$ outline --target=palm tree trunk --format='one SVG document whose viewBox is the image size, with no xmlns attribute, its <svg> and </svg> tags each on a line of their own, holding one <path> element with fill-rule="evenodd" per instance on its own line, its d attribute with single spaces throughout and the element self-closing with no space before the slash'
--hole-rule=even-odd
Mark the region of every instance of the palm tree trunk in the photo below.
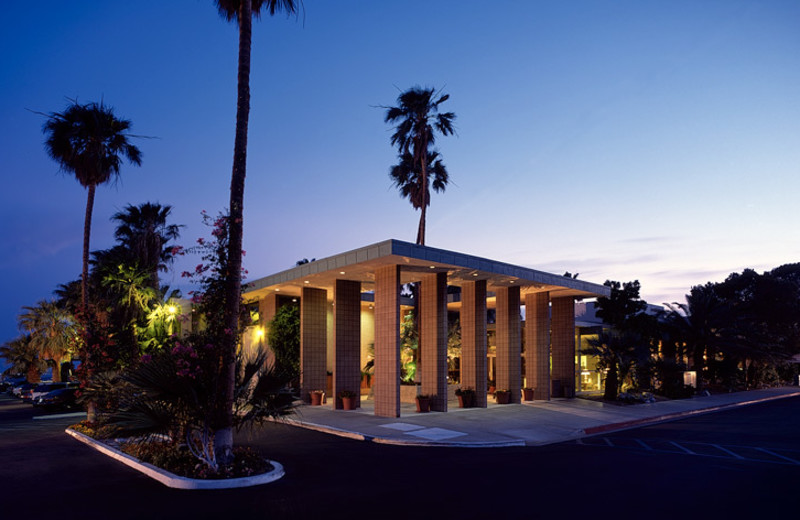
<svg viewBox="0 0 800 520">
<path fill-rule="evenodd" d="M 85 320 L 88 306 L 88 271 L 90 248 L 90 242 L 91 224 L 96 185 L 92 184 L 88 187 L 85 215 L 82 267 L 81 290 L 81 297 L 82 311 Z"/>
<path fill-rule="evenodd" d="M 420 154 L 422 183 L 422 205 L 417 240 L 418 245 L 425 245 L 426 225 L 426 220 L 427 208 L 429 204 L 429 186 L 427 168 L 427 162 L 428 158 L 427 147 L 428 147 L 427 136 L 425 136 L 421 144 L 422 150 Z"/>
<path fill-rule="evenodd" d="M 84 228 L 83 260 L 81 284 L 81 306 L 80 319 L 85 335 L 88 331 L 89 325 L 88 300 L 88 272 L 90 241 L 91 224 L 96 185 L 92 184 L 88 186 L 87 199 Z M 92 400 L 87 403 L 87 422 L 95 422 L 97 418 L 96 405 Z M 86 358 L 82 361 L 88 363 L 89 352 L 86 349 L 85 354 Z"/>
<path fill-rule="evenodd" d="M 250 0 L 242 0 L 238 17 L 239 27 L 238 89 L 237 112 L 233 167 L 231 180 L 230 197 L 228 267 L 225 307 L 226 336 L 223 348 L 222 387 L 224 394 L 219 412 L 219 426 L 215 434 L 215 453 L 219 464 L 227 464 L 233 460 L 233 406 L 235 379 L 235 351 L 238 338 L 241 283 L 243 220 L 243 201 L 246 170 L 247 141 L 250 101 L 249 80 L 250 74 L 252 13 Z"/>
<path fill-rule="evenodd" d="M 426 212 L 426 208 L 424 205 L 421 210 L 420 220 L 419 220 L 417 237 L 416 240 L 416 244 L 421 245 L 425 245 L 425 234 Z"/>
</svg>

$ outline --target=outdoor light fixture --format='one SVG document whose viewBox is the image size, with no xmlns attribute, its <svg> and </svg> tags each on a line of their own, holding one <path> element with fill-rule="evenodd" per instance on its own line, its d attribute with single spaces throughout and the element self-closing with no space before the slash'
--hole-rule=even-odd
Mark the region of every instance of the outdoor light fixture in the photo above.
<svg viewBox="0 0 800 520">
<path fill-rule="evenodd" d="M 265 332 L 263 328 L 262 327 L 258 327 L 257 329 L 256 327 L 255 334 L 256 338 L 259 339 L 263 338 L 265 336 Z"/>
<path fill-rule="evenodd" d="M 340 271 L 339 274 L 341 275 L 345 275 L 345 272 L 344 271 Z"/>
<path fill-rule="evenodd" d="M 430 269 L 435 269 L 436 266 L 432 265 L 428 267 L 430 267 Z"/>
<path fill-rule="evenodd" d="M 279 292 L 280 290 L 281 289 L 277 288 L 276 287 L 275 292 Z"/>
<path fill-rule="evenodd" d="M 298 299 L 294 298 L 292 300 L 293 303 L 297 302 L 297 300 Z"/>
<path fill-rule="evenodd" d="M 304 284 L 308 284 L 311 282 L 307 280 L 306 281 L 305 279 Z"/>
</svg>

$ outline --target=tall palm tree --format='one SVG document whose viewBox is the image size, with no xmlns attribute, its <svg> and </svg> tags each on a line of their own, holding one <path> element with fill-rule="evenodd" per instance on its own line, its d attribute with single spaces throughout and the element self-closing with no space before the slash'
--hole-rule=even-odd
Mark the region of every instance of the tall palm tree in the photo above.
<svg viewBox="0 0 800 520">
<path fill-rule="evenodd" d="M 61 381 L 60 369 L 62 361 L 71 357 L 75 346 L 76 332 L 72 318 L 68 313 L 58 306 L 56 302 L 42 300 L 32 307 L 27 306 L 23 307 L 24 312 L 18 317 L 19 327 L 30 335 L 30 344 L 38 353 L 41 359 L 49 362 L 53 369 L 53 381 L 57 382 Z"/>
<path fill-rule="evenodd" d="M 225 314 L 226 329 L 232 332 L 238 330 L 239 311 L 241 288 L 243 219 L 243 203 L 246 172 L 247 141 L 250 105 L 250 92 L 249 81 L 250 73 L 252 16 L 258 17 L 263 10 L 272 15 L 282 10 L 288 14 L 296 13 L 301 0 L 215 0 L 220 15 L 228 21 L 237 21 L 239 29 L 238 81 L 237 108 L 233 164 L 231 179 L 229 213 L 229 243 Z M 215 434 L 215 446 L 221 462 L 225 464 L 233 459 L 233 406 L 234 402 L 236 334 L 230 333 L 224 346 L 224 374 L 222 379 L 225 397 L 219 420 L 222 426 Z"/>
<path fill-rule="evenodd" d="M 132 135 L 128 133 L 131 126 L 131 121 L 116 118 L 112 108 L 100 103 L 80 104 L 75 100 L 63 112 L 54 112 L 49 114 L 42 131 L 47 135 L 45 147 L 50 157 L 57 162 L 63 171 L 73 174 L 80 184 L 87 189 L 87 198 L 84 227 L 83 259 L 81 301 L 84 312 L 88 304 L 88 274 L 91 221 L 96 187 L 118 177 L 124 157 L 132 164 L 139 166 L 141 162 L 141 151 L 128 140 Z"/>
<path fill-rule="evenodd" d="M 31 344 L 31 336 L 26 334 L 15 339 L 7 342 L 0 346 L 0 358 L 4 358 L 8 362 L 9 366 L 4 372 L 4 374 L 25 374 L 27 381 L 31 383 L 39 382 L 42 370 L 43 371 L 46 365 L 39 355 L 38 349 Z"/>
<path fill-rule="evenodd" d="M 425 245 L 427 207 L 430 205 L 430 173 L 434 174 L 433 187 L 435 191 L 444 191 L 448 180 L 447 172 L 436 150 L 431 148 L 435 144 L 435 132 L 446 136 L 454 133 L 453 121 L 457 118 L 453 112 L 439 113 L 439 106 L 448 99 L 450 95 L 437 93 L 433 88 L 424 89 L 417 85 L 400 94 L 397 99 L 398 106 L 388 108 L 385 117 L 385 122 L 395 124 L 395 131 L 391 138 L 391 144 L 397 147 L 399 163 L 391 168 L 390 175 L 403 196 L 409 198 L 414 208 L 421 210 L 416 243 L 420 245 Z"/>
<path fill-rule="evenodd" d="M 686 296 L 686 304 L 673 303 L 667 304 L 666 323 L 675 336 L 682 341 L 692 358 L 693 369 L 697 372 L 697 388 L 703 387 L 704 379 L 709 377 L 707 371 L 709 362 L 715 357 L 716 352 L 736 345 L 736 334 L 731 330 L 736 321 L 729 305 L 716 294 L 713 284 L 709 283 L 702 286 L 694 286 Z"/>
<path fill-rule="evenodd" d="M 172 206 L 147 202 L 137 206 L 127 205 L 124 210 L 115 214 L 111 218 L 118 223 L 114 236 L 122 246 L 127 249 L 140 268 L 146 271 L 149 275 L 149 286 L 155 291 L 159 291 L 159 282 L 158 271 L 167 271 L 167 264 L 174 258 L 173 247 L 166 246 L 170 241 L 175 240 L 180 236 L 180 225 L 167 223 L 168 217 L 172 210 Z"/>
</svg>

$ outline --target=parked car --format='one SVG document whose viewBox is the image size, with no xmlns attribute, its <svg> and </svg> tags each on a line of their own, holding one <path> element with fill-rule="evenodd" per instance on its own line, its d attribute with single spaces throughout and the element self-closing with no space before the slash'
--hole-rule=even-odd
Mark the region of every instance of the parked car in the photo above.
<svg viewBox="0 0 800 520">
<path fill-rule="evenodd" d="M 76 392 L 78 389 L 77 385 L 53 390 L 44 394 L 40 395 L 32 401 L 33 405 L 38 408 L 47 409 L 69 409 L 78 407 L 76 400 Z"/>
<path fill-rule="evenodd" d="M 11 394 L 16 397 L 21 397 L 23 392 L 31 389 L 39 385 L 41 383 L 32 383 L 25 382 L 13 387 L 11 390 Z"/>
<path fill-rule="evenodd" d="M 4 377 L 0 382 L 0 390 L 7 391 L 10 393 L 13 387 L 20 385 L 26 382 L 25 377 Z"/>
<path fill-rule="evenodd" d="M 77 383 L 67 382 L 56 382 L 52 383 L 43 383 L 34 388 L 30 393 L 30 397 L 23 397 L 23 399 L 29 399 L 33 401 L 40 396 L 55 390 L 72 387 L 76 387 L 79 385 Z"/>
</svg>

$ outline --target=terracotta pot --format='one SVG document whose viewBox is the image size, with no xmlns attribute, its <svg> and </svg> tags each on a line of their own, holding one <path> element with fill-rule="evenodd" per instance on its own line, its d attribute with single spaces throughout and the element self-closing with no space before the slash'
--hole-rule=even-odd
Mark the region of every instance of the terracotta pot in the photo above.
<svg viewBox="0 0 800 520">
<path fill-rule="evenodd" d="M 323 395 L 325 395 L 321 392 L 311 392 L 310 395 L 310 401 L 312 406 L 318 406 L 322 404 Z"/>
<path fill-rule="evenodd" d="M 355 410 L 356 406 L 355 397 L 343 397 L 341 398 L 342 402 L 342 406 L 344 410 Z"/>
<path fill-rule="evenodd" d="M 533 401 L 534 399 L 534 390 L 529 388 L 525 388 L 524 390 L 523 388 L 523 397 L 525 401 Z"/>
<path fill-rule="evenodd" d="M 474 406 L 474 396 L 470 395 L 460 395 L 456 397 L 458 397 L 459 407 L 462 408 L 470 408 Z"/>
<path fill-rule="evenodd" d="M 423 398 L 417 397 L 416 400 L 417 412 L 421 413 L 425 413 L 429 412 L 430 406 L 430 398 Z"/>
<path fill-rule="evenodd" d="M 510 402 L 511 393 L 507 391 L 497 391 L 496 394 L 496 402 L 499 404 L 509 404 Z"/>
</svg>

